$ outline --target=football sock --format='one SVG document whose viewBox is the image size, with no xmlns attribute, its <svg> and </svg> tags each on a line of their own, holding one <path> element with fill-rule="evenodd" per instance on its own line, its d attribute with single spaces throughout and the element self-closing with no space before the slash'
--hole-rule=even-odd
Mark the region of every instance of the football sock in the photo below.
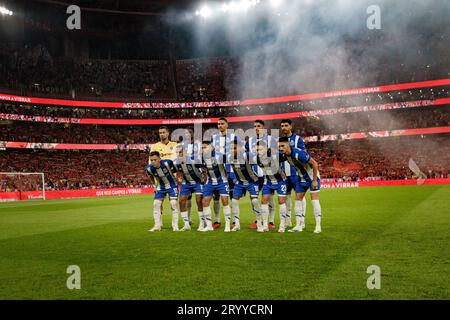
<svg viewBox="0 0 450 320">
<path fill-rule="evenodd" d="M 220 223 L 220 200 L 214 200 L 214 206 L 213 204 L 214 209 L 215 219 L 215 223 Z"/>
<path fill-rule="evenodd" d="M 231 217 L 231 210 L 229 205 L 223 207 L 224 217 L 225 215 L 225 221 L 229 223 L 230 223 Z"/>
<path fill-rule="evenodd" d="M 179 217 L 177 204 L 177 200 L 170 200 L 170 204 L 172 209 L 172 227 L 176 229 L 177 227 L 178 229 L 178 221 Z"/>
<path fill-rule="evenodd" d="M 283 227 L 284 229 L 285 225 L 286 215 L 287 208 L 285 202 L 284 204 L 280 204 L 279 206 L 280 224 L 280 228 Z"/>
<path fill-rule="evenodd" d="M 234 223 L 238 225 L 239 223 L 240 208 L 239 207 L 239 200 L 235 199 L 232 199 L 231 208 L 233 216 L 233 219 Z"/>
<path fill-rule="evenodd" d="M 274 198 L 272 195 L 269 199 L 269 223 L 274 223 L 275 215 L 275 209 Z"/>
<path fill-rule="evenodd" d="M 211 209 L 208 205 L 207 207 L 204 207 L 203 210 L 204 217 L 206 224 L 207 227 L 211 227 L 212 225 Z"/>
<path fill-rule="evenodd" d="M 295 203 L 295 209 L 296 223 L 296 227 L 300 226 L 302 222 L 303 202 L 304 201 L 296 200 Z"/>
<path fill-rule="evenodd" d="M 321 214 L 322 214 L 321 210 L 321 206 L 319 200 L 314 200 L 310 201 L 312 202 L 314 213 L 316 224 L 316 226 L 320 226 L 321 224 Z"/>
</svg>

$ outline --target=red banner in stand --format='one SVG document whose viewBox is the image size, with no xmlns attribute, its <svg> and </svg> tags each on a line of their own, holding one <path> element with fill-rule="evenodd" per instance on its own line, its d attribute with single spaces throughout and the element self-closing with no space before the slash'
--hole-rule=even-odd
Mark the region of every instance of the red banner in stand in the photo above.
<svg viewBox="0 0 450 320">
<path fill-rule="evenodd" d="M 45 98 L 20 96 L 8 94 L 0 93 L 0 101 L 5 101 L 30 104 L 43 105 L 51 105 L 82 108 L 104 108 L 127 109 L 153 109 L 176 108 L 201 108 L 224 107 L 240 106 L 240 100 L 233 101 L 201 102 L 166 103 L 162 102 L 153 103 L 143 102 L 116 102 L 72 100 Z"/>
<path fill-rule="evenodd" d="M 435 100 L 425 100 L 402 102 L 364 106 L 346 107 L 303 111 L 287 113 L 258 115 L 231 117 L 227 118 L 229 122 L 251 122 L 259 119 L 268 121 L 273 120 L 281 120 L 287 118 L 291 118 L 308 117 L 320 115 L 330 115 L 342 113 L 367 112 L 376 111 L 391 110 L 431 106 L 437 106 L 450 104 L 450 98 L 443 98 Z M 200 123 L 216 123 L 219 118 L 171 119 L 108 119 L 76 118 L 63 118 L 44 116 L 34 116 L 0 113 L 0 119 L 4 120 L 25 121 L 34 122 L 57 123 L 86 124 L 115 125 L 182 125 Z"/>
<path fill-rule="evenodd" d="M 195 102 L 175 103 L 163 103 L 159 102 L 155 103 L 141 102 L 111 102 L 57 99 L 20 96 L 0 93 L 0 101 L 6 101 L 31 104 L 44 105 L 51 105 L 73 107 L 100 108 L 122 108 L 131 109 L 170 108 L 194 108 L 229 107 L 242 105 L 244 106 L 262 104 L 267 104 L 287 102 L 306 100 L 337 97 L 353 95 L 402 90 L 435 87 L 450 85 L 450 78 L 445 79 L 417 82 L 390 85 L 351 89 L 327 92 L 303 94 L 299 95 L 268 98 L 249 99 L 241 101 Z"/>
<path fill-rule="evenodd" d="M 62 190 L 46 191 L 45 194 L 46 199 L 67 199 L 74 198 L 93 197 L 116 196 L 142 195 L 147 194 L 154 194 L 154 188 L 114 188 L 112 189 L 94 189 L 72 190 Z M 23 200 L 31 200 L 42 199 L 42 191 L 28 191 L 24 192 L 0 192 L 0 202 L 16 201 Z"/>
<path fill-rule="evenodd" d="M 269 104 L 276 103 L 299 101 L 304 100 L 308 100 L 337 97 L 353 95 L 374 93 L 381 92 L 387 92 L 399 90 L 417 89 L 419 88 L 434 87 L 450 85 L 450 79 L 442 79 L 440 80 L 435 80 L 419 82 L 407 83 L 390 85 L 352 89 L 330 92 L 316 93 L 270 98 L 265 98 L 249 99 L 241 101 L 241 105 Z"/>
<path fill-rule="evenodd" d="M 389 186 L 403 186 L 426 185 L 441 185 L 450 184 L 450 178 L 436 178 L 434 179 L 426 179 L 422 181 L 412 179 L 398 180 L 389 180 L 367 181 L 359 181 L 337 182 L 321 182 L 321 188 L 325 189 L 340 188 L 351 188 L 366 187 Z"/>
</svg>

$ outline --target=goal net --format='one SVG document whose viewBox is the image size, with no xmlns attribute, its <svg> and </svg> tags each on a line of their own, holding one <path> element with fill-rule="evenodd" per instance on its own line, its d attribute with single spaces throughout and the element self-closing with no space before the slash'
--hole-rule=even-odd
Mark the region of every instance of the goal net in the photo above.
<svg viewBox="0 0 450 320">
<path fill-rule="evenodd" d="M 40 199 L 45 200 L 45 178 L 44 173 L 34 173 L 12 172 L 0 172 L 0 193 L 16 193 L 17 195 L 16 200 L 38 200 Z"/>
</svg>

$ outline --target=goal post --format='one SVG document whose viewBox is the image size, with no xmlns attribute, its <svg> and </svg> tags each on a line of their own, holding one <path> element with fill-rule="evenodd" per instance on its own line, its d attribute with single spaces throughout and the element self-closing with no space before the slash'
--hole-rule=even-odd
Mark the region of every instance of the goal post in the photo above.
<svg viewBox="0 0 450 320">
<path fill-rule="evenodd" d="M 45 174 L 40 172 L 0 172 L 0 192 L 18 192 L 22 195 L 24 192 L 28 195 L 27 199 L 34 200 L 39 199 L 46 200 L 45 181 Z M 20 199 L 23 200 L 21 195 Z"/>
</svg>

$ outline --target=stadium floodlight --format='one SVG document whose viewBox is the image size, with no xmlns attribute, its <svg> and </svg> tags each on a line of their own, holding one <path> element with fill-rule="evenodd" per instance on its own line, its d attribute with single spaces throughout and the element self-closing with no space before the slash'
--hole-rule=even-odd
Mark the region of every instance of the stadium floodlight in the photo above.
<svg viewBox="0 0 450 320">
<path fill-rule="evenodd" d="M 252 7 L 254 7 L 260 3 L 260 0 L 243 0 L 239 1 L 232 1 L 228 3 L 223 3 L 221 8 L 223 12 L 227 13 L 228 12 L 244 12 L 251 8 Z"/>
<path fill-rule="evenodd" d="M 238 1 L 223 2 L 220 7 L 220 11 L 224 13 L 246 12 L 251 8 L 257 6 L 260 2 L 260 0 L 242 0 Z M 207 18 L 217 11 L 219 11 L 218 7 L 210 8 L 205 5 L 200 9 L 195 11 L 195 16 L 201 16 Z"/>
<path fill-rule="evenodd" d="M 10 10 L 2 6 L 0 6 L 0 14 L 5 15 L 7 15 L 12 16 L 13 14 L 14 13 Z"/>
<path fill-rule="evenodd" d="M 200 15 L 201 17 L 206 18 L 210 17 L 212 13 L 211 9 L 207 6 L 205 5 L 201 7 L 201 9 L 196 11 L 196 15 Z M 198 11 L 198 14 L 197 13 Z"/>
<path fill-rule="evenodd" d="M 283 1 L 281 0 L 270 0 L 271 5 L 276 8 L 280 6 L 281 5 Z"/>
</svg>

